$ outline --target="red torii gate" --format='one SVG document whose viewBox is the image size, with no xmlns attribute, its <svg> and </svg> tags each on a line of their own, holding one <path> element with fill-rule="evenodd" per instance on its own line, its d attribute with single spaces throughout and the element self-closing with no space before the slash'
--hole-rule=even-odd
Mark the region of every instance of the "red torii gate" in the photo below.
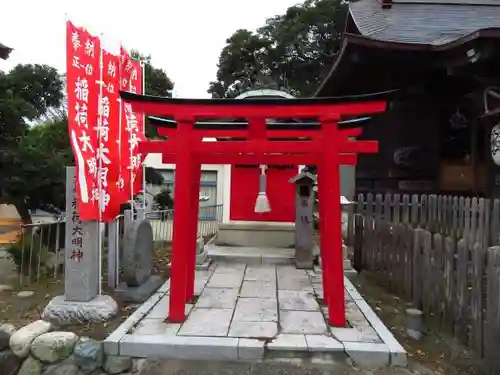
<svg viewBox="0 0 500 375">
<path fill-rule="evenodd" d="M 339 172 L 339 165 L 355 165 L 358 153 L 378 153 L 378 141 L 356 141 L 348 138 L 361 135 L 361 128 L 341 130 L 337 127 L 341 116 L 355 116 L 385 112 L 387 102 L 369 97 L 352 97 L 321 99 L 248 99 L 243 100 L 221 99 L 176 99 L 139 95 L 128 92 L 120 92 L 122 99 L 132 105 L 134 111 L 157 116 L 171 116 L 178 122 L 175 129 L 158 128 L 161 135 L 168 135 L 168 140 L 140 142 L 139 149 L 143 154 L 160 153 L 164 163 L 175 163 L 175 209 L 173 232 L 171 283 L 168 321 L 178 323 L 185 321 L 185 304 L 193 299 L 194 292 L 195 264 L 201 164 L 313 164 L 318 166 L 318 187 L 320 199 L 320 229 L 322 234 L 320 244 L 323 267 L 324 300 L 329 311 L 329 324 L 340 327 L 345 326 L 345 313 Z M 267 118 L 318 118 L 321 125 L 318 129 L 268 130 L 266 122 Z M 195 126 L 197 119 L 246 118 L 249 125 L 243 130 L 200 129 Z M 220 142 L 201 142 L 204 137 L 220 138 L 225 137 L 243 139 Z"/>
</svg>

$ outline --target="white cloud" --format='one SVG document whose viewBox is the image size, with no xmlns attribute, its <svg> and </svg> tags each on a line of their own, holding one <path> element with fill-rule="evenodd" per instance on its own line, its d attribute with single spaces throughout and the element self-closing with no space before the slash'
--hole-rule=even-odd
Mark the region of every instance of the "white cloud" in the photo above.
<svg viewBox="0 0 500 375">
<path fill-rule="evenodd" d="M 0 60 L 0 70 L 7 70 L 19 63 L 40 63 L 52 65 L 62 71 L 65 71 L 65 21 L 68 17 L 78 26 L 85 26 L 91 33 L 104 35 L 106 46 L 123 44 L 126 48 L 137 48 L 143 53 L 152 55 L 152 61 L 155 66 L 166 70 L 169 76 L 175 83 L 175 94 L 180 97 L 208 97 L 206 91 L 209 82 L 215 78 L 219 54 L 229 36 L 239 28 L 255 29 L 264 24 L 266 18 L 282 13 L 298 0 L 254 0 L 250 2 L 241 0 L 135 0 L 83 0 L 79 1 L 71 0 L 18 0 L 8 2 L 8 6 L 2 7 L 2 22 L 0 22 L 0 42 L 14 48 L 8 61 Z"/>
</svg>

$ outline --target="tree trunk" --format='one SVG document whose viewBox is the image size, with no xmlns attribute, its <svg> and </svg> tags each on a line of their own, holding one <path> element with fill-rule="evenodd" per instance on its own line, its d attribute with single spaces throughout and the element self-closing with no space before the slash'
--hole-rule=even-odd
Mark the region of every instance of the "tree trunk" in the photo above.
<svg viewBox="0 0 500 375">
<path fill-rule="evenodd" d="M 16 208 L 20 217 L 21 217 L 22 223 L 26 225 L 28 224 L 32 224 L 32 217 L 30 212 L 27 206 L 24 202 L 18 202 L 14 204 Z"/>
</svg>

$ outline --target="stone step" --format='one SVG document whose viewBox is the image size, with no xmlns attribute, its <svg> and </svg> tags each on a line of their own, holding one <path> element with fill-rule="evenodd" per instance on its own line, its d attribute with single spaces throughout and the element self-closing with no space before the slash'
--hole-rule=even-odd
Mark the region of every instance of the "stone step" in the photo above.
<svg viewBox="0 0 500 375">
<path fill-rule="evenodd" d="M 294 255 L 295 249 L 291 248 L 256 247 L 244 247 L 222 246 L 209 244 L 204 248 L 208 251 L 208 256 L 213 260 L 217 262 L 254 264 L 293 264 L 294 260 Z"/>
</svg>

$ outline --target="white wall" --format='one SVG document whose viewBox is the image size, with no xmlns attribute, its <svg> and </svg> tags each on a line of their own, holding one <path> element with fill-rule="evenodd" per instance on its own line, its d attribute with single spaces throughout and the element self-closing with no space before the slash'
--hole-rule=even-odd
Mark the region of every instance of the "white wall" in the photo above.
<svg viewBox="0 0 500 375">
<path fill-rule="evenodd" d="M 208 164 L 201 164 L 202 171 L 215 171 L 217 174 L 217 205 L 224 205 L 224 213 L 229 204 L 230 184 L 226 184 L 225 173 L 230 173 L 230 165 L 227 166 L 219 164 L 214 165 Z M 149 154 L 145 160 L 145 165 L 159 170 L 175 170 L 175 164 L 166 164 L 162 163 L 162 154 Z"/>
</svg>

